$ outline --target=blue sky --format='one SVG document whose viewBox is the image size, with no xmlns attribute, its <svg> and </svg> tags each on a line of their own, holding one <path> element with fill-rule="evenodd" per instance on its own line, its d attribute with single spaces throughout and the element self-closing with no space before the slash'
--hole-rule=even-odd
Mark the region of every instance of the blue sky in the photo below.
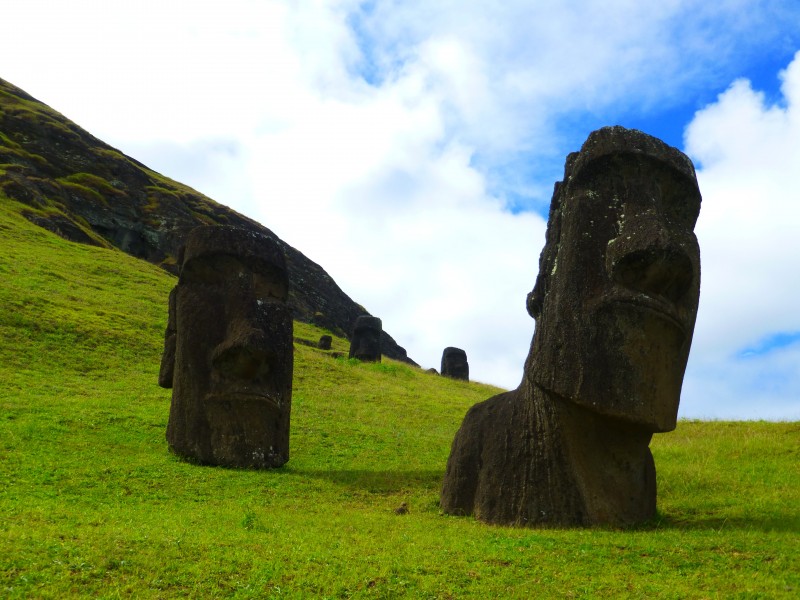
<svg viewBox="0 0 800 600">
<path fill-rule="evenodd" d="M 797 309 L 800 205 L 794 176 L 800 169 L 800 4 L 792 0 L 723 0 L 713 3 L 679 0 L 645 3 L 637 0 L 487 1 L 230 0 L 226 3 L 142 0 L 130 4 L 75 0 L 25 0 L 5 9 L 2 76 L 144 163 L 261 222 L 324 267 L 351 296 L 384 321 L 385 328 L 425 367 L 438 366 L 444 346 L 465 348 L 474 378 L 510 388 L 518 384 L 534 326 L 523 305 L 535 279 L 553 182 L 561 178 L 566 154 L 579 148 L 591 130 L 613 123 L 641 129 L 687 152 L 696 165 L 704 201 L 697 229 L 703 264 L 700 311 L 680 409 L 683 417 L 800 419 L 800 313 Z"/>
</svg>

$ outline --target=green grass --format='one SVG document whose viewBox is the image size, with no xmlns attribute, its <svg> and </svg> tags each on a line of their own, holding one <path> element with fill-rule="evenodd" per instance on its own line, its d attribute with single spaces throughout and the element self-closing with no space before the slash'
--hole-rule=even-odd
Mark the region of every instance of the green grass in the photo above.
<svg viewBox="0 0 800 600">
<path fill-rule="evenodd" d="M 800 472 L 800 423 L 680 422 L 675 432 L 654 439 L 659 488 L 659 518 L 634 530 L 527 530 L 486 526 L 473 520 L 440 515 L 438 492 L 451 440 L 467 408 L 497 391 L 489 386 L 443 379 L 401 363 L 362 364 L 296 343 L 290 462 L 281 471 L 259 472 L 193 466 L 170 455 L 164 437 L 171 393 L 156 386 L 168 293 L 175 279 L 155 267 L 117 251 L 68 243 L 18 216 L 21 206 L 0 197 L 0 516 L 0 596 L 10 598 L 119 597 L 142 598 L 204 597 L 555 598 L 793 598 L 800 594 Z M 297 322 L 294 336 L 315 341 L 325 331 Z M 347 340 L 334 337 L 334 351 L 347 352 Z M 392 510 L 407 501 L 411 512 L 399 517 Z"/>
</svg>

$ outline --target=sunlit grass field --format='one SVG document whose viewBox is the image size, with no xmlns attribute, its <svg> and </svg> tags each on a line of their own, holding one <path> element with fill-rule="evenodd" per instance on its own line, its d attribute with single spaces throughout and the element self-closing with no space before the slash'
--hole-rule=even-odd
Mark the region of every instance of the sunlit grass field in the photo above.
<svg viewBox="0 0 800 600">
<path fill-rule="evenodd" d="M 156 386 L 168 296 L 175 279 L 155 267 L 115 251 L 69 243 L 17 216 L 19 205 L 0 198 L 0 598 L 124 597 L 343 598 L 351 597 L 408 598 L 800 598 L 800 423 L 728 422 L 680 422 L 676 431 L 653 439 L 659 487 L 659 517 L 634 530 L 530 530 L 494 527 L 439 513 L 438 492 L 452 438 L 468 406 L 497 392 L 491 386 L 447 380 L 390 360 L 371 366 L 296 343 L 290 462 L 282 469 L 268 473 L 193 466 L 170 455 L 164 438 L 171 392 Z M 294 336 L 314 341 L 325 331 L 297 322 Z M 334 351 L 347 352 L 347 341 L 334 337 Z M 397 516 L 393 509 L 406 501 L 409 513 Z"/>
</svg>

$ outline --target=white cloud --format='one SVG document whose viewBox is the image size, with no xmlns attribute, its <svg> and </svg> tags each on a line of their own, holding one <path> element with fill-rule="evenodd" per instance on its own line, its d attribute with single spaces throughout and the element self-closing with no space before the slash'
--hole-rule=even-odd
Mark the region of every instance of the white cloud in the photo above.
<svg viewBox="0 0 800 600">
<path fill-rule="evenodd" d="M 363 47 L 391 78 L 409 64 L 423 66 L 431 89 L 441 92 L 463 139 L 504 160 L 502 153 L 525 147 L 540 152 L 563 151 L 564 133 L 561 122 L 573 111 L 588 111 L 597 114 L 613 109 L 653 110 L 683 101 L 687 89 L 697 88 L 724 74 L 737 53 L 744 53 L 767 33 L 753 32 L 755 22 L 766 32 L 773 28 L 760 11 L 744 10 L 742 0 L 730 0 L 699 6 L 696 2 L 678 1 L 644 3 L 633 0 L 587 0 L 569 3 L 540 3 L 527 0 L 510 0 L 500 3 L 490 2 L 378 0 L 359 15 Z"/>
<path fill-rule="evenodd" d="M 737 80 L 711 105 L 698 112 L 686 131 L 686 150 L 699 164 L 698 176 L 704 199 L 697 230 L 702 250 L 703 274 L 700 309 L 689 378 L 702 393 L 687 394 L 701 405 L 710 399 L 738 403 L 769 386 L 773 408 L 767 402 L 753 403 L 761 408 L 751 414 L 788 413 L 800 417 L 800 384 L 796 375 L 798 363 L 785 360 L 789 356 L 797 357 L 797 344 L 774 349 L 764 356 L 743 358 L 738 353 L 776 334 L 800 332 L 800 313 L 797 309 L 797 299 L 800 294 L 800 278 L 796 276 L 800 244 L 797 225 L 800 218 L 796 180 L 800 164 L 800 51 L 782 75 L 783 103 L 767 105 L 763 94 L 753 90 L 747 80 Z"/>
<path fill-rule="evenodd" d="M 316 109 L 277 136 L 262 136 L 254 153 L 252 177 L 259 201 L 251 209 L 280 235 L 325 266 L 340 285 L 384 321 L 384 325 L 421 365 L 438 367 L 442 349 L 450 345 L 465 347 L 477 378 L 502 356 L 511 356 L 514 367 L 502 366 L 502 384 L 516 385 L 534 324 L 524 311 L 524 299 L 533 282 L 544 230 L 544 220 L 536 214 L 512 215 L 503 210 L 503 202 L 488 195 L 483 176 L 470 165 L 472 150 L 446 137 L 441 106 L 425 94 L 414 73 L 381 89 L 370 89 L 354 104 L 319 99 Z"/>
<path fill-rule="evenodd" d="M 195 0 L 144 0 L 129 4 L 78 0 L 26 0 L 6 7 L 0 47 L 4 77 L 138 159 L 259 220 L 324 267 L 353 298 L 384 319 L 386 329 L 424 366 L 438 366 L 442 348 L 452 344 L 466 349 L 474 378 L 513 388 L 519 382 L 533 327 L 523 302 L 535 279 L 545 223 L 537 214 L 508 212 L 512 200 L 545 208 L 566 153 L 577 149 L 589 131 L 585 122 L 651 113 L 682 104 L 699 90 L 722 89 L 739 75 L 739 62 L 776 47 L 800 14 L 796 3 L 728 0 L 700 5 L 691 1 L 584 0 L 570 3 L 383 0 L 234 0 L 224 3 Z M 705 201 L 698 227 L 704 263 L 701 309 L 684 409 L 686 415 L 735 416 L 744 396 L 731 382 L 756 385 L 764 358 L 751 360 L 734 378 L 726 374 L 737 351 L 774 332 L 800 327 L 789 305 L 795 296 L 790 258 L 798 249 L 791 232 L 796 213 L 785 176 L 798 168 L 798 61 L 785 74 L 783 105 L 770 106 L 744 82 L 738 82 L 695 118 L 687 134 L 687 148 L 704 165 L 699 174 Z"/>
<path fill-rule="evenodd" d="M 185 143 L 214 138 L 246 135 L 265 116 L 279 115 L 297 92 L 296 75 L 300 60 L 287 44 L 286 10 L 281 3 L 234 0 L 224 3 L 144 0 L 134 3 L 108 3 L 80 0 L 53 3 L 46 0 L 29 0 L 9 6 L 4 13 L 4 48 L 18 58 L 4 65 L 4 77 L 44 100 L 57 99 L 56 108 L 104 139 L 122 143 L 162 140 Z"/>
</svg>

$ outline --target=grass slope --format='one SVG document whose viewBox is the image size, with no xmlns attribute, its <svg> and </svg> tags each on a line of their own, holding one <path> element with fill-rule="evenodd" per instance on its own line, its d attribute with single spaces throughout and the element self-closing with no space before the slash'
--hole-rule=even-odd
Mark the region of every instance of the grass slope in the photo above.
<svg viewBox="0 0 800 600">
<path fill-rule="evenodd" d="M 0 558 L 0 596 L 9 598 L 120 597 L 409 597 L 436 598 L 535 597 L 790 598 L 800 593 L 798 423 L 680 422 L 676 433 L 656 437 L 653 445 L 658 471 L 660 518 L 636 530 L 526 530 L 485 526 L 469 518 L 445 517 L 438 512 L 438 490 L 452 437 L 467 407 L 496 391 L 488 386 L 442 379 L 394 361 L 371 365 L 334 358 L 314 348 L 296 344 L 290 463 L 279 471 L 255 472 L 193 466 L 171 456 L 164 440 L 170 392 L 156 386 L 168 292 L 175 280 L 157 268 L 117 251 L 68 243 L 18 216 L 20 206 L 0 196 Z M 294 335 L 315 341 L 323 331 L 297 323 Z M 406 501 L 411 512 L 398 517 L 393 509 Z M 346 350 L 346 340 L 334 338 L 334 349 Z"/>
</svg>

